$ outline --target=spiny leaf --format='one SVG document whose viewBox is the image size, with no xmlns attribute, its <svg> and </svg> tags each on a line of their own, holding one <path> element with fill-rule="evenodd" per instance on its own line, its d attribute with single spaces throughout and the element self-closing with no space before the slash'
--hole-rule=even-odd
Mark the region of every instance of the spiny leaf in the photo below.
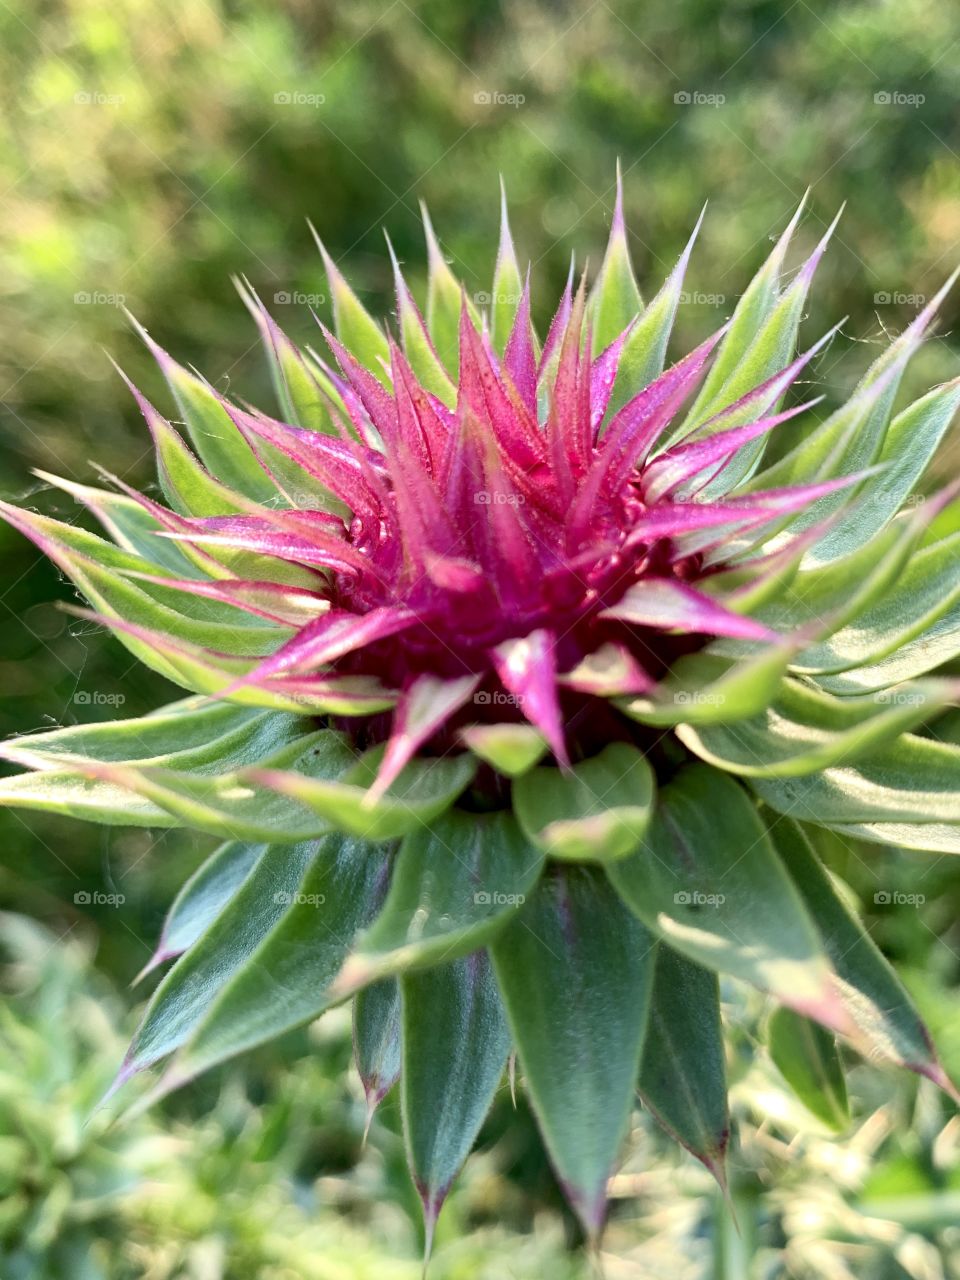
<svg viewBox="0 0 960 1280">
<path fill-rule="evenodd" d="M 789 1009 L 779 1008 L 770 1018 L 767 1030 L 767 1043 L 772 1059 L 789 1085 L 811 1113 L 836 1132 L 842 1131 L 851 1123 L 843 1068 L 834 1037 L 815 1023 Z"/>
<path fill-rule="evenodd" d="M 930 1035 L 898 977 L 842 896 L 814 850 L 810 837 L 816 829 L 806 830 L 791 818 L 771 817 L 770 831 L 794 883 L 813 914 L 837 976 L 838 989 L 870 1057 L 880 1056 L 930 1078 L 943 1087 L 951 1088 L 935 1055 Z"/>
<path fill-rule="evenodd" d="M 746 792 L 728 777 L 703 765 L 690 765 L 661 790 L 643 850 L 629 858 L 609 864 L 606 871 L 621 897 L 646 925 L 685 956 L 713 970 L 735 976 L 775 995 L 780 1001 L 833 1027 L 847 1027 L 847 1018 L 832 987 L 830 966 L 813 920 L 781 862 Z"/>
<path fill-rule="evenodd" d="M 537 882 L 543 866 L 543 854 L 527 842 L 511 813 L 478 815 L 450 810 L 429 824 L 408 833 L 401 845 L 388 895 L 379 916 L 358 940 L 337 981 L 337 990 L 345 993 L 387 974 L 446 961 L 468 953 L 489 940 L 521 906 Z"/>
<path fill-rule="evenodd" d="M 928 720 L 937 711 L 960 698 L 960 681 L 929 681 L 905 686 L 870 697 L 838 699 L 793 680 L 784 680 L 777 697 L 762 714 L 736 723 L 697 727 L 681 724 L 676 732 L 683 743 L 708 763 L 742 776 L 766 778 L 806 775 L 854 759 Z"/>
<path fill-rule="evenodd" d="M 646 1029 L 656 946 L 645 928 L 622 905 L 596 868 L 555 866 L 515 919 L 497 936 L 491 948 L 498 981 L 534 1111 L 563 1190 L 589 1235 L 595 1240 L 603 1223 L 606 1200 L 606 1184 L 626 1129 Z"/>
<path fill-rule="evenodd" d="M 487 953 L 481 951 L 422 973 L 409 973 L 401 979 L 403 1018 L 402 1109 L 406 1147 L 411 1172 L 423 1205 L 426 1236 L 425 1254 L 429 1257 L 434 1225 L 447 1194 L 475 1140 L 502 1077 L 510 1049 L 510 1039 Z"/>
<path fill-rule="evenodd" d="M 138 976 L 138 980 L 166 961 L 182 954 L 201 937 L 240 888 L 265 852 L 267 845 L 229 842 L 217 849 L 201 864 L 180 889 L 166 916 L 158 944 L 151 958 Z"/>
<path fill-rule="evenodd" d="M 725 1062 L 720 1012 L 719 985 L 715 974 L 689 960 L 663 942 L 657 950 L 648 1028 L 641 1059 L 638 1086 L 641 1098 L 665 1128 L 710 1169 L 721 1185 L 725 1185 L 724 1163 L 729 1131 Z"/>
<path fill-rule="evenodd" d="M 382 895 L 383 884 L 389 872 L 389 858 L 381 847 L 335 834 L 318 841 L 308 866 L 296 889 L 281 890 L 275 897 L 284 909 L 257 946 L 216 993 L 171 1065 L 160 1088 L 169 1088 L 237 1054 L 315 1018 L 337 999 L 330 988 L 358 930 L 365 926 Z"/>
<path fill-rule="evenodd" d="M 378 1105 L 399 1079 L 401 1064 L 401 996 L 399 984 L 394 978 L 373 983 L 357 993 L 353 1002 L 353 1038 L 355 1062 L 365 1093 L 368 1109 L 367 1128 Z"/>
</svg>

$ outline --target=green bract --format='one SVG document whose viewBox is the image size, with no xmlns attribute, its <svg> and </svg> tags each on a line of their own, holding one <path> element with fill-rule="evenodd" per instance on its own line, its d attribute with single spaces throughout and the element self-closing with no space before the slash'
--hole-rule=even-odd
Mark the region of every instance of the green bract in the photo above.
<svg viewBox="0 0 960 1280">
<path fill-rule="evenodd" d="M 326 253 L 336 332 L 324 335 L 337 363 L 293 346 L 246 286 L 277 388 L 280 418 L 243 410 L 172 360 L 148 336 L 185 428 L 175 428 L 136 392 L 157 449 L 163 502 L 60 481 L 104 526 L 106 538 L 5 505 L 4 513 L 73 579 L 95 613 L 140 658 L 191 695 L 140 720 L 74 727 L 13 740 L 4 755 L 30 771 L 0 781 L 0 801 L 115 824 L 192 827 L 225 840 L 190 878 L 172 906 L 150 968 L 174 960 L 159 983 L 119 1075 L 166 1063 L 157 1092 L 354 998 L 357 1066 L 372 1110 L 399 1079 L 409 1165 L 423 1200 L 428 1237 L 513 1054 L 561 1185 L 589 1236 L 600 1231 L 607 1187 L 636 1097 L 721 1180 L 728 1135 L 719 976 L 768 992 L 778 1007 L 768 1022 L 771 1057 L 811 1112 L 843 1127 L 847 1102 L 838 1043 L 921 1073 L 951 1091 L 929 1034 L 822 859 L 824 832 L 937 853 L 960 852 L 960 540 L 931 532 L 951 492 L 917 503 L 918 486 L 960 403 L 959 380 L 894 408 L 905 365 L 929 333 L 941 293 L 869 368 L 845 405 L 817 419 L 808 406 L 781 407 L 821 344 L 796 359 L 797 330 L 825 241 L 786 277 L 784 265 L 799 212 L 743 295 L 727 327 L 663 372 L 691 245 L 648 306 L 636 285 L 619 197 L 609 247 L 592 288 L 569 286 L 542 342 L 505 218 L 491 294 L 465 298 L 427 224 L 430 273 L 424 318 L 397 266 L 397 343 L 365 310 Z M 770 432 L 807 410 L 792 447 L 767 452 Z"/>
</svg>

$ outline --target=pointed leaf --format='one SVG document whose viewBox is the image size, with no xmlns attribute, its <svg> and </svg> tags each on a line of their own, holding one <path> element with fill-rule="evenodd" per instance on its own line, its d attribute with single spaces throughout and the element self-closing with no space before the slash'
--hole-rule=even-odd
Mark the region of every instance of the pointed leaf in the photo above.
<svg viewBox="0 0 960 1280">
<path fill-rule="evenodd" d="M 642 1100 L 665 1129 L 706 1165 L 723 1186 L 725 1156 L 729 1134 L 725 1061 L 720 1011 L 719 985 L 715 974 L 685 958 L 664 942 L 657 950 L 647 1034 L 644 1042 L 638 1086 Z"/>
<path fill-rule="evenodd" d="M 370 1118 L 378 1105 L 399 1079 L 401 1064 L 401 996 L 399 983 L 393 978 L 374 983 L 357 993 L 353 1002 L 353 1038 L 355 1062 L 365 1093 Z"/>
<path fill-rule="evenodd" d="M 336 1000 L 331 987 L 357 931 L 366 925 L 381 897 L 390 862 L 382 847 L 333 834 L 317 842 L 310 864 L 295 891 L 280 891 L 280 903 L 285 909 L 256 948 L 215 995 L 170 1068 L 165 1086 L 169 1087 L 317 1017 Z"/>
<path fill-rule="evenodd" d="M 844 1073 L 834 1036 L 817 1024 L 787 1008 L 779 1008 L 770 1018 L 767 1030 L 767 1042 L 772 1059 L 791 1088 L 811 1113 L 835 1132 L 842 1132 L 851 1122 Z"/>
<path fill-rule="evenodd" d="M 646 1027 L 656 947 L 648 931 L 623 907 L 597 868 L 552 867 L 520 914 L 495 939 L 491 949 L 497 977 L 531 1101 L 552 1162 L 567 1197 L 591 1238 L 599 1234 L 605 1211 L 606 1185 L 627 1127 Z"/>
<path fill-rule="evenodd" d="M 203 934 L 238 891 L 263 855 L 267 845 L 229 842 L 222 845 L 210 855 L 182 886 L 167 913 L 156 950 L 139 977 L 143 976 L 162 963 L 187 951 Z"/>
<path fill-rule="evenodd" d="M 779 694 L 763 713 L 737 723 L 678 727 L 678 737 L 690 750 L 714 766 L 742 776 L 761 777 L 788 777 L 810 774 L 836 764 L 849 762 L 924 722 L 946 706 L 960 699 L 960 681 L 930 681 L 903 686 L 871 697 L 838 699 L 789 678 L 783 682 Z"/>
<path fill-rule="evenodd" d="M 476 761 L 467 753 L 448 758 L 425 758 L 412 761 L 383 795 L 374 802 L 369 802 L 369 791 L 377 775 L 384 748 L 378 747 L 367 753 L 348 770 L 334 779 L 322 780 L 295 772 L 256 771 L 250 775 L 252 781 L 297 801 L 336 828 L 370 840 L 393 839 L 431 823 L 452 804 L 471 781 L 476 769 Z"/>
<path fill-rule="evenodd" d="M 791 818 L 772 818 L 769 828 L 794 884 L 812 912 L 837 975 L 838 989 L 871 1058 L 878 1055 L 944 1085 L 945 1075 L 937 1059 L 929 1033 L 895 971 L 845 901 L 815 851 L 808 832 Z"/>
<path fill-rule="evenodd" d="M 423 1205 L 428 1255 L 433 1229 L 445 1198 L 472 1147 L 501 1080 L 511 1046 L 500 998 L 486 952 L 480 952 L 421 973 L 405 975 L 401 980 L 403 1015 L 402 1108 L 408 1163 Z"/>
<path fill-rule="evenodd" d="M 831 970 L 815 924 L 789 877 L 747 794 L 728 777 L 701 764 L 686 767 L 659 793 L 657 807 L 642 850 L 630 858 L 609 864 L 606 871 L 622 898 L 646 925 L 681 953 L 697 963 L 748 982 L 775 995 L 783 1003 L 833 1026 L 846 1026 L 846 1018 L 831 984 Z"/>
<path fill-rule="evenodd" d="M 465 955 L 485 943 L 516 913 L 534 887 L 543 869 L 543 855 L 526 841 L 512 814 L 505 812 L 482 815 L 448 811 L 430 824 L 408 834 L 402 842 L 385 904 L 370 928 L 361 935 L 336 982 L 338 992 L 349 992 L 383 976 Z"/>
</svg>

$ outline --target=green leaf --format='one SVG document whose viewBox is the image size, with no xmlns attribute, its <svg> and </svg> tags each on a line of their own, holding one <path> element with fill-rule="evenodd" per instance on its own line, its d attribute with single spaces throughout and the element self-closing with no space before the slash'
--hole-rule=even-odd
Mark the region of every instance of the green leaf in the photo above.
<svg viewBox="0 0 960 1280">
<path fill-rule="evenodd" d="M 402 977 L 403 1052 L 401 1084 L 404 1133 L 410 1169 L 423 1205 L 426 1230 L 426 1251 L 429 1255 L 434 1224 L 448 1192 L 476 1138 L 501 1079 L 511 1045 L 499 995 L 486 953 L 481 951 L 446 965 Z"/>
<path fill-rule="evenodd" d="M 514 810 L 527 837 L 550 858 L 602 862 L 628 855 L 640 844 L 650 819 L 655 783 L 653 772 L 640 750 L 626 743 L 612 743 L 599 754 L 567 771 L 551 768 L 538 768 L 513 783 Z"/>
<path fill-rule="evenodd" d="M 698 653 L 683 656 L 674 663 L 670 672 L 656 687 L 651 695 L 617 700 L 617 705 L 629 718 L 658 727 L 671 727 L 679 724 L 706 725 L 744 719 L 762 711 L 776 696 L 787 668 L 803 642 L 792 639 L 781 645 L 761 644 L 743 645 L 741 655 L 724 654 L 721 644 L 712 644 Z"/>
<path fill-rule="evenodd" d="M 523 282 L 509 225 L 506 196 L 501 179 L 501 219 L 500 238 L 492 286 L 491 311 L 491 335 L 496 352 L 502 355 L 511 331 L 523 291 Z"/>
<path fill-rule="evenodd" d="M 394 272 L 397 305 L 397 316 L 403 352 L 420 384 L 450 408 L 456 407 L 457 390 L 436 352 L 427 327 L 404 278 L 391 243 L 387 240 Z"/>
<path fill-rule="evenodd" d="M 330 380 L 315 362 L 308 360 L 270 316 L 253 290 L 244 281 L 235 281 L 241 297 L 258 327 L 283 421 L 324 434 L 336 436 L 338 431 L 330 410 L 330 402 L 339 402 L 339 396 Z"/>
<path fill-rule="evenodd" d="M 373 983 L 357 993 L 353 1002 L 353 1037 L 355 1062 L 365 1093 L 368 1109 L 368 1127 L 375 1109 L 399 1079 L 401 1063 L 401 996 L 399 983 L 394 978 Z"/>
<path fill-rule="evenodd" d="M 598 868 L 556 865 L 552 868 L 517 917 L 496 937 L 491 949 L 498 982 L 534 1111 L 564 1192 L 591 1237 L 598 1235 L 604 1217 L 606 1184 L 627 1126 L 646 1028 L 656 946 L 645 928 L 622 905 Z"/>
<path fill-rule="evenodd" d="M 852 474 L 872 465 L 879 455 L 904 370 L 921 345 L 938 306 L 953 283 L 954 276 L 924 310 L 881 354 L 864 373 L 851 396 L 819 426 L 806 434 L 796 447 L 751 480 L 748 489 L 779 487 L 825 480 L 837 475 Z M 828 509 L 835 509 L 832 502 L 820 507 L 817 519 L 821 519 Z M 799 523 L 813 523 L 807 515 Z"/>
<path fill-rule="evenodd" d="M 461 731 L 461 740 L 470 751 L 505 776 L 516 777 L 533 767 L 546 752 L 547 744 L 544 738 L 533 726 L 505 723 L 501 724 L 470 726 Z"/>
<path fill-rule="evenodd" d="M 368 792 L 377 775 L 384 750 L 382 746 L 368 752 L 348 770 L 337 777 L 308 777 L 296 772 L 257 771 L 250 778 L 262 786 L 298 801 L 338 829 L 371 840 L 393 839 L 432 822 L 451 805 L 471 781 L 476 770 L 476 762 L 468 753 L 446 758 L 413 760 L 374 804 L 369 802 Z"/>
<path fill-rule="evenodd" d="M 799 215 L 800 209 L 741 299 L 702 388 L 682 425 L 667 438 L 669 444 L 697 429 L 724 408 L 731 405 L 790 363 L 796 348 L 798 330 L 813 272 L 834 226 L 830 227 L 815 252 L 781 293 L 778 288 L 784 255 Z M 730 491 L 748 477 L 759 460 L 766 442 L 761 438 L 742 448 L 703 492 L 712 496 Z M 774 407 L 755 404 L 746 409 L 743 424 L 734 417 L 723 421 L 724 428 L 742 425 Z"/>
<path fill-rule="evenodd" d="M 894 655 L 912 640 L 923 637 L 924 633 L 960 602 L 960 533 L 920 549 L 915 553 L 901 574 L 884 595 L 849 623 L 825 639 L 803 651 L 793 665 L 796 670 L 815 674 L 846 672 Z M 853 682 L 860 682 L 855 669 L 850 677 Z"/>
<path fill-rule="evenodd" d="M 648 1026 L 641 1059 L 638 1088 L 643 1101 L 664 1128 L 705 1165 L 724 1186 L 724 1161 L 729 1134 L 726 1077 L 717 975 L 690 961 L 665 943 L 658 946 Z"/>
<path fill-rule="evenodd" d="M 927 519 L 926 511 L 919 509 L 911 519 L 900 520 L 882 529 L 844 560 L 821 566 L 802 567 L 780 597 L 758 608 L 755 617 L 776 631 L 814 628 L 818 636 L 829 634 L 843 627 L 882 599 L 899 578 L 921 540 Z"/>
<path fill-rule="evenodd" d="M 770 1018 L 767 1031 L 767 1043 L 773 1061 L 791 1088 L 810 1112 L 835 1132 L 842 1132 L 851 1122 L 843 1067 L 834 1037 L 817 1024 L 787 1008 L 779 1008 Z"/>
<path fill-rule="evenodd" d="M 306 722 L 300 717 L 189 699 L 146 717 L 70 728 L 16 739 L 0 746 L 0 755 L 43 772 L 0 780 L 0 805 L 47 810 L 109 824 L 170 827 L 184 824 L 179 807 L 156 803 L 156 796 L 190 783 L 202 791 L 205 782 L 215 795 L 222 774 L 264 760 L 299 754 L 311 740 L 304 732 Z M 233 835 L 222 823 L 213 828 L 216 834 Z"/>
<path fill-rule="evenodd" d="M 425 206 L 420 203 L 428 252 L 429 271 L 427 309 L 427 325 L 437 354 L 450 375 L 454 378 L 458 376 L 459 342 L 459 324 L 462 294 L 460 285 L 447 263 L 435 234 Z M 474 322 L 479 321 L 474 309 L 471 305 L 470 312 Z"/>
<path fill-rule="evenodd" d="M 702 219 L 702 214 L 679 260 L 657 294 L 644 310 L 622 349 L 613 392 L 608 412 L 608 418 L 633 396 L 656 379 L 663 371 L 669 341 L 682 291 L 687 266 Z"/>
<path fill-rule="evenodd" d="M 624 219 L 622 185 L 618 167 L 616 203 L 609 238 L 601 268 L 590 295 L 590 312 L 596 350 L 602 350 L 621 334 L 643 308 L 642 298 L 637 284 L 627 241 L 627 233 Z"/>
<path fill-rule="evenodd" d="M 838 990 L 871 1059 L 878 1054 L 900 1066 L 911 1069 L 944 1085 L 945 1077 L 936 1056 L 929 1033 L 897 975 L 841 895 L 811 844 L 810 835 L 791 818 L 771 818 L 770 830 L 792 880 L 815 919 L 837 977 Z"/>
<path fill-rule="evenodd" d="M 136 326 L 141 336 L 154 356 L 172 393 L 185 424 L 194 448 L 210 474 L 228 488 L 256 501 L 269 501 L 274 495 L 273 485 L 210 386 L 180 365 L 158 346 L 140 326 Z"/>
<path fill-rule="evenodd" d="M 202 1021 L 218 991 L 246 964 L 263 940 L 288 911 L 290 898 L 299 891 L 306 874 L 318 852 L 317 842 L 269 846 L 245 883 L 196 944 L 183 955 L 164 978 L 151 999 L 121 1068 L 119 1083 L 178 1049 Z"/>
<path fill-rule="evenodd" d="M 78 725 L 12 739 L 0 745 L 0 756 L 37 769 L 63 769 L 90 762 L 136 763 L 147 766 L 164 766 L 190 770 L 211 769 L 220 773 L 249 764 L 305 736 L 309 723 L 303 717 L 192 697 L 176 702 L 143 717 Z"/>
<path fill-rule="evenodd" d="M 810 556 L 818 563 L 830 563 L 850 554 L 889 522 L 911 496 L 952 422 L 960 401 L 960 378 L 932 390 L 898 415 L 890 425 L 878 461 L 883 469 L 864 483 L 854 509 L 837 523 L 817 544 Z M 814 508 L 817 519 L 825 514 Z"/>
<path fill-rule="evenodd" d="M 181 547 L 170 540 L 159 536 L 162 526 L 140 503 L 125 495 L 76 483 L 38 469 L 34 473 L 53 486 L 64 491 L 83 504 L 94 514 L 116 545 L 122 550 L 181 578 L 200 577 L 198 568 Z"/>
<path fill-rule="evenodd" d="M 289 841 L 316 838 L 338 828 L 337 823 L 312 811 L 294 797 L 267 787 L 259 781 L 260 775 L 288 767 L 306 782 L 343 776 L 355 756 L 340 733 L 325 729 L 303 737 L 258 762 L 258 766 L 210 777 L 201 774 L 157 769 L 137 769 L 124 765 L 91 765 L 84 770 L 137 792 L 179 818 L 183 824 L 223 837 L 246 840 Z"/>
<path fill-rule="evenodd" d="M 847 1020 L 831 985 L 831 970 L 813 920 L 787 873 L 749 797 L 734 780 L 704 765 L 687 766 L 661 791 L 643 849 L 630 858 L 608 865 L 607 873 L 623 900 L 649 928 L 688 958 L 711 969 L 744 980 L 775 995 L 782 1002 L 831 1025 L 845 1027 Z"/>
<path fill-rule="evenodd" d="M 121 786 L 98 781 L 75 773 L 57 771 L 17 775 L 0 779 L 0 806 L 54 813 L 109 825 L 167 828 L 181 825 L 174 816 L 140 796 L 133 794 Z"/>
<path fill-rule="evenodd" d="M 345 994 L 385 975 L 462 956 L 487 942 L 521 906 L 539 878 L 545 858 L 525 840 L 512 814 L 505 812 L 482 815 L 451 810 L 428 824 L 414 829 L 403 839 L 387 898 L 377 919 L 359 938 L 337 981 L 337 991 Z"/>
<path fill-rule="evenodd" d="M 238 891 L 263 855 L 267 845 L 229 842 L 216 849 L 184 883 L 167 913 L 156 950 L 138 979 L 167 960 L 183 954 L 200 938 Z"/>
<path fill-rule="evenodd" d="M 259 943 L 214 994 L 161 1084 L 164 1091 L 233 1056 L 316 1018 L 336 1000 L 331 988 L 357 931 L 366 925 L 381 898 L 390 860 L 382 847 L 333 834 L 318 842 L 298 886 L 274 894 L 283 910 Z"/>
<path fill-rule="evenodd" d="M 713 766 L 744 776 L 767 778 L 806 775 L 842 762 L 848 762 L 926 721 L 945 706 L 957 699 L 960 686 L 956 681 L 930 681 L 905 686 L 870 697 L 839 699 L 795 680 L 786 679 L 773 703 L 760 715 L 735 723 L 695 727 L 681 724 L 676 733 L 685 746 Z"/>
<path fill-rule="evenodd" d="M 772 809 L 800 820 L 836 829 L 869 840 L 934 851 L 960 852 L 960 821 L 956 800 L 960 787 L 960 747 L 904 733 L 894 741 L 859 758 L 855 765 L 833 767 L 804 777 L 777 779 L 752 779 L 751 786 Z"/>
<path fill-rule="evenodd" d="M 390 386 L 390 378 L 380 361 L 385 361 L 389 369 L 389 348 L 384 332 L 369 314 L 341 273 L 311 226 L 318 247 L 322 255 L 333 304 L 336 337 L 355 359 L 386 386 Z"/>
</svg>

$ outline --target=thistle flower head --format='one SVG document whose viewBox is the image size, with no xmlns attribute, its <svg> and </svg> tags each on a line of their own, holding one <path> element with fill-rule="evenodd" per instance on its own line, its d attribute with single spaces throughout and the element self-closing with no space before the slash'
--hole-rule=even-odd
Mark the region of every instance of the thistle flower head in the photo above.
<svg viewBox="0 0 960 1280">
<path fill-rule="evenodd" d="M 960 400 L 956 381 L 893 414 L 901 373 L 933 323 L 941 293 L 873 363 L 846 404 L 826 415 L 794 390 L 832 334 L 794 355 L 808 291 L 832 227 L 792 275 L 784 267 L 799 211 L 722 329 L 669 366 L 666 353 L 694 239 L 654 299 L 644 306 L 632 271 L 619 189 L 608 248 L 595 282 L 570 280 L 541 342 L 504 214 L 491 294 L 473 302 L 450 273 L 428 222 L 429 285 L 425 320 L 396 262 L 396 323 L 376 325 L 325 252 L 336 332 L 322 331 L 325 355 L 295 347 L 246 284 L 239 286 L 265 344 L 281 408 L 273 417 L 224 397 L 145 337 L 174 396 L 187 438 L 133 388 L 156 445 L 163 502 L 116 481 L 113 491 L 59 481 L 98 516 L 110 540 L 7 506 L 4 514 L 55 559 L 126 646 L 194 696 L 140 721 L 65 729 L 7 744 L 5 754 L 34 771 L 1 783 L 0 800 L 112 822 L 195 827 L 226 838 L 174 903 L 153 965 L 180 956 L 153 996 L 119 1079 L 173 1055 L 159 1090 L 354 995 L 357 1059 L 372 1108 L 401 1074 L 408 1153 L 430 1229 L 514 1049 L 556 1171 L 586 1229 L 594 1234 L 636 1086 L 659 1120 L 721 1177 L 728 1132 L 717 973 L 748 981 L 778 1000 L 777 1065 L 809 1090 L 811 1055 L 831 1061 L 837 1035 L 950 1086 L 904 990 L 837 893 L 822 863 L 822 836 L 960 852 L 960 746 L 928 729 L 957 697 L 958 536 L 928 533 L 949 492 L 918 506 L 909 501 Z"/>
</svg>

